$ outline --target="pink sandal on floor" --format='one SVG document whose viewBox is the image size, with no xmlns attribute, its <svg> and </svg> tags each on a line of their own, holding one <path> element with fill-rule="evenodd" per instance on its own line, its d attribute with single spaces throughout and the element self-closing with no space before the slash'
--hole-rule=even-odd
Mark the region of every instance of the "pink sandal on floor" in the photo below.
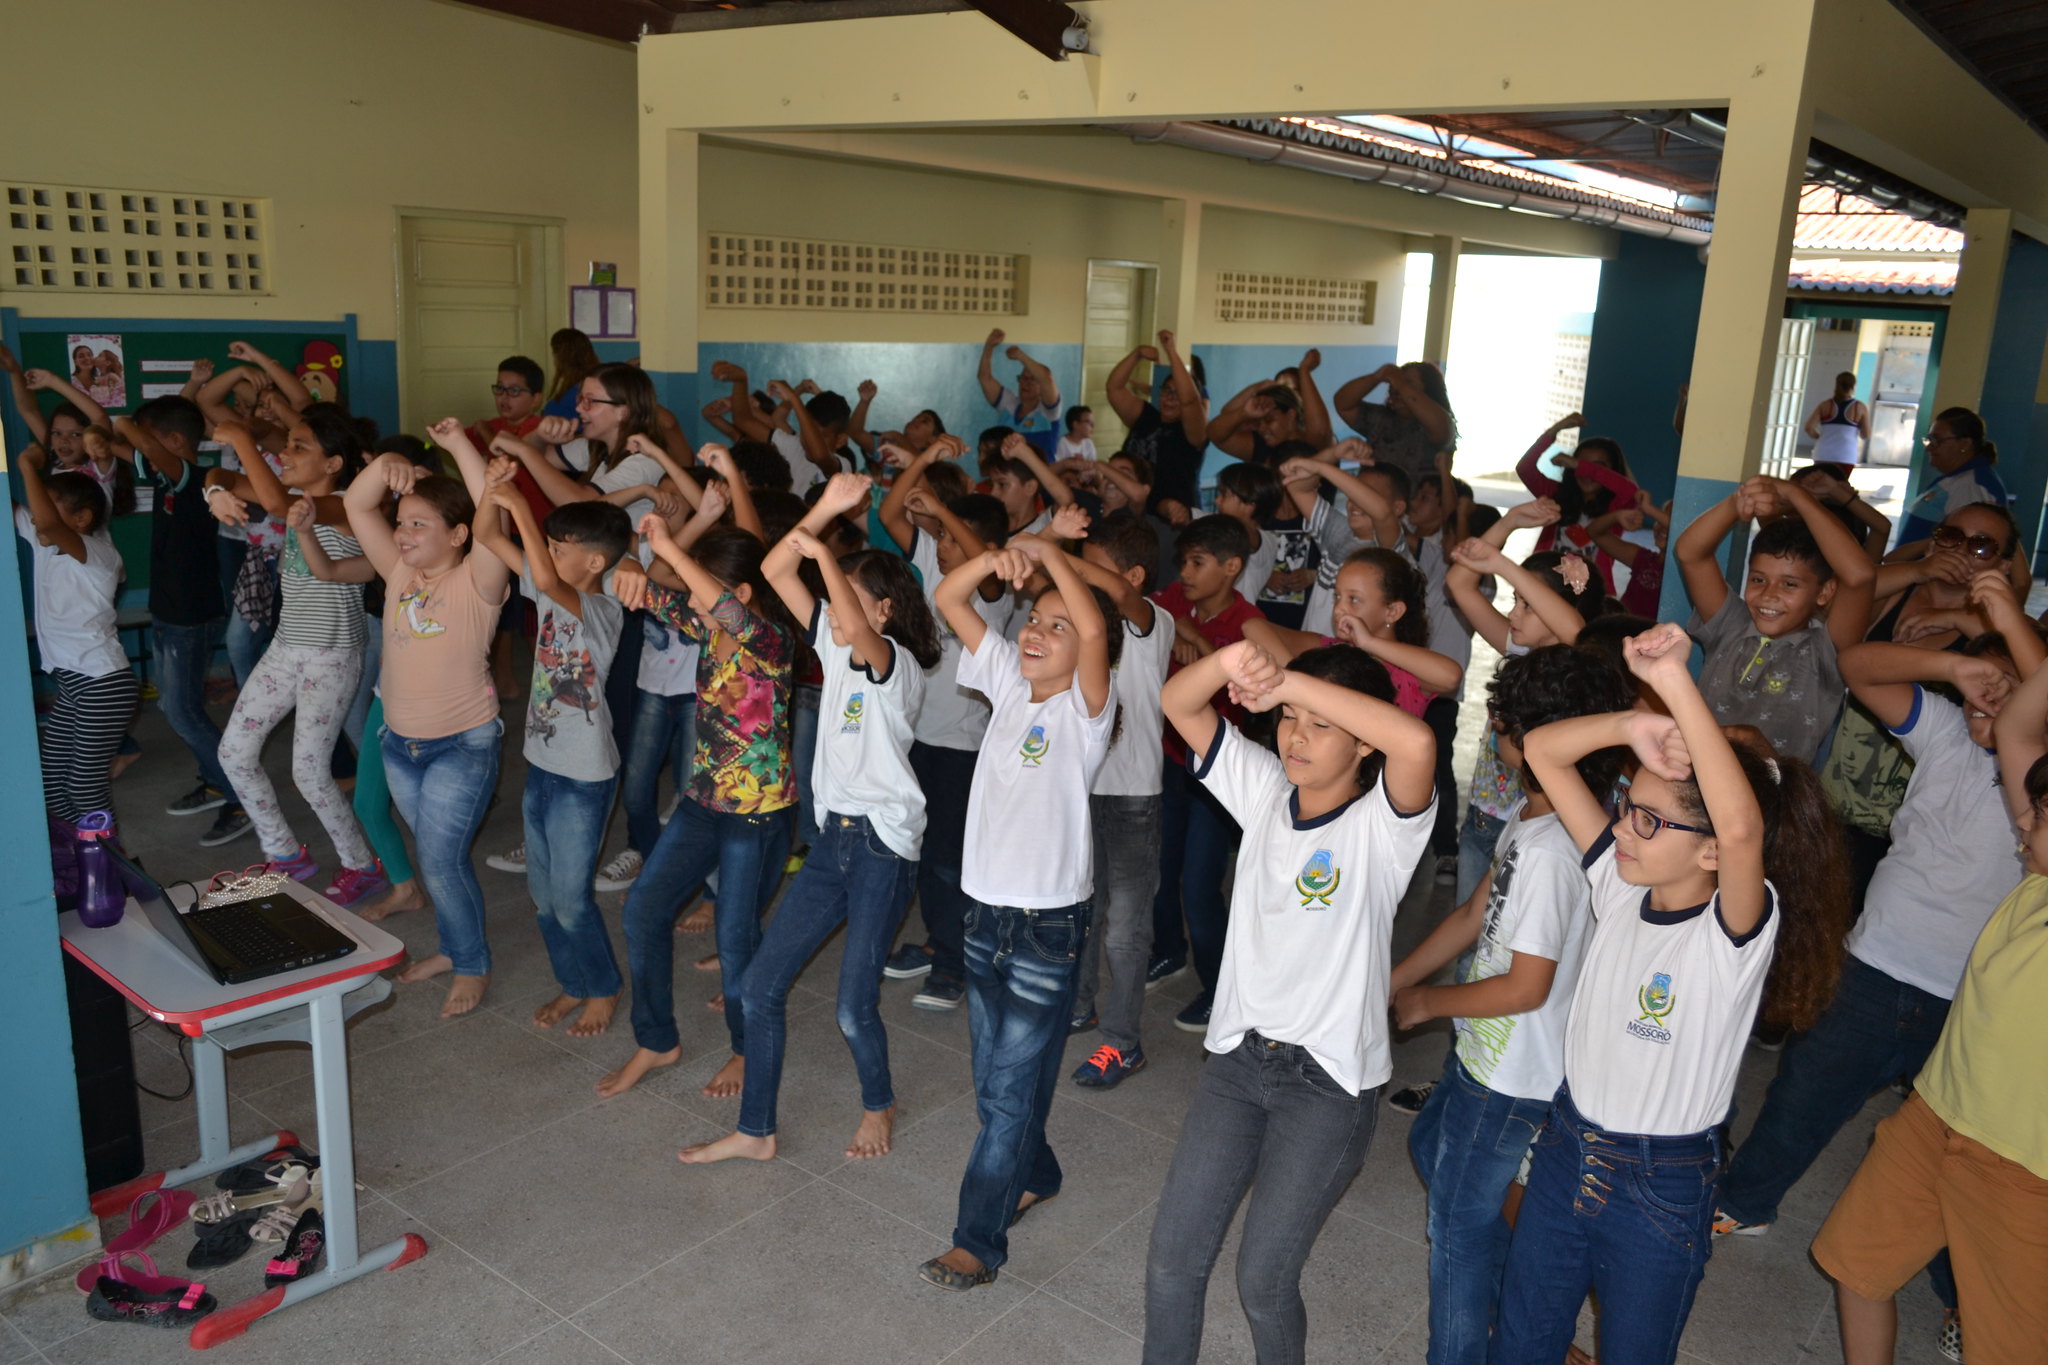
<svg viewBox="0 0 2048 1365">
<path fill-rule="evenodd" d="M 150 1190 L 136 1196 L 129 1207 L 129 1226 L 108 1242 L 100 1260 L 83 1268 L 75 1279 L 79 1292 L 91 1294 L 102 1272 L 101 1264 L 110 1258 L 117 1263 L 124 1254 L 140 1251 L 185 1222 L 195 1203 L 197 1196 L 182 1190 Z"/>
<path fill-rule="evenodd" d="M 214 1296 L 205 1292 L 205 1284 L 159 1274 L 154 1260 L 145 1253 L 129 1252 L 105 1257 L 98 1263 L 96 1282 L 86 1302 L 89 1316 L 108 1322 L 131 1322 L 165 1328 L 183 1328 L 213 1312 L 219 1306 Z M 125 1263 L 132 1260 L 140 1263 L 140 1269 Z"/>
</svg>

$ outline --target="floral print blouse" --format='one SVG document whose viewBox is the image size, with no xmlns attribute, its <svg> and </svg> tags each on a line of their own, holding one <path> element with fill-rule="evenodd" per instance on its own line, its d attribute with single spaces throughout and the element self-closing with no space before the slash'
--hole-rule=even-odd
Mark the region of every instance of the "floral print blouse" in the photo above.
<svg viewBox="0 0 2048 1365">
<path fill-rule="evenodd" d="M 702 615 L 690 607 L 687 594 L 649 583 L 646 607 L 658 620 L 699 645 L 694 757 L 686 795 L 708 810 L 738 814 L 767 814 L 796 804 L 797 794 L 791 768 L 789 712 L 795 639 L 787 629 L 755 613 L 728 591 Z M 714 644 L 721 632 L 739 643 L 729 659 L 720 661 Z"/>
</svg>

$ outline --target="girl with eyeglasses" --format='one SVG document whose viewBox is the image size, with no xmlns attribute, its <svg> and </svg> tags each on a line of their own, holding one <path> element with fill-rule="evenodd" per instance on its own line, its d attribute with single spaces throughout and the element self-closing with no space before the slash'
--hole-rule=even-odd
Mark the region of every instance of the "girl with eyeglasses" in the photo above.
<svg viewBox="0 0 2048 1365">
<path fill-rule="evenodd" d="M 1721 1165 L 1718 1127 L 1728 1116 L 1741 1055 L 1756 1011 L 1799 1027 L 1814 1020 L 1832 992 L 1846 910 L 1846 880 L 1838 830 L 1814 775 L 1804 763 L 1730 741 L 1688 671 L 1689 637 L 1667 622 L 1625 644 L 1630 672 L 1665 703 L 1669 717 L 1638 710 L 1559 721 L 1525 736 L 1525 761 L 1585 857 L 1595 921 L 1566 1025 L 1564 1081 L 1536 1147 L 1510 1249 L 1490 1359 L 1496 1362 L 1563 1360 L 1588 1290 L 1600 1295 L 1603 1357 L 1638 1365 L 1672 1362 L 1710 1251 L 1715 1182 Z M 1633 748 L 1640 764 L 1613 820 L 1575 766 L 1589 754 L 1620 745 Z"/>
</svg>

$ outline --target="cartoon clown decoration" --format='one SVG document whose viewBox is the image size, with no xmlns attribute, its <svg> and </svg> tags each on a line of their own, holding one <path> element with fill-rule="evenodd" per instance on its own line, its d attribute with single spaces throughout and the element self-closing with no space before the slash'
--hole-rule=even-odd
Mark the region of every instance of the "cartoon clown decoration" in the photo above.
<svg viewBox="0 0 2048 1365">
<path fill-rule="evenodd" d="M 294 372 L 302 381 L 317 401 L 338 402 L 340 389 L 340 372 L 345 361 L 341 350 L 332 343 L 325 341 L 313 341 L 306 344 L 301 359 Z"/>
</svg>

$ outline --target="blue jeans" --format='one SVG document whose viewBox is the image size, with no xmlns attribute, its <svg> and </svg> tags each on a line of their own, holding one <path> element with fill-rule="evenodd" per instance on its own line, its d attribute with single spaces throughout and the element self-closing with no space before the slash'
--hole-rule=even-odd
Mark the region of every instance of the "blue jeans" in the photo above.
<svg viewBox="0 0 2048 1365">
<path fill-rule="evenodd" d="M 1300 1273 L 1331 1210 L 1362 1165 L 1375 1129 L 1379 1088 L 1351 1095 L 1331 1079 L 1305 1048 L 1264 1038 L 1252 1031 L 1231 1053 L 1208 1055 L 1183 1124 L 1158 1206 L 1147 1258 L 1144 1360 L 1150 1365 L 1193 1363 L 1200 1351 L 1208 1279 L 1238 1206 L 1251 1190 L 1237 1261 L 1237 1286 L 1260 1365 L 1287 1365 L 1304 1360 L 1307 1318 L 1300 1290 Z"/>
<path fill-rule="evenodd" d="M 881 973 L 912 886 L 916 864 L 899 856 L 878 838 L 866 817 L 826 813 L 808 856 L 782 900 L 745 975 L 742 996 L 746 1025 L 746 1069 L 737 1130 L 756 1138 L 776 1133 L 776 1103 L 786 1043 L 786 1002 L 790 986 L 815 951 L 843 921 L 847 926 L 837 993 L 837 1022 L 853 1056 L 864 1110 L 877 1113 L 894 1107 L 885 1030 L 877 1008 Z"/>
<path fill-rule="evenodd" d="M 581 1000 L 615 997 L 623 986 L 610 940 L 595 900 L 593 881 L 617 780 L 581 781 L 529 766 L 523 799 L 527 878 L 540 930 L 562 993 Z"/>
<path fill-rule="evenodd" d="M 1476 1081 L 1460 1062 L 1454 1047 L 1447 1056 L 1443 1076 L 1411 1127 L 1408 1147 L 1428 1192 L 1428 1233 L 1431 1246 L 1428 1365 L 1484 1365 L 1511 1232 L 1501 1207 L 1523 1159 L 1551 1112 L 1551 1100 L 1528 1100 L 1493 1091 Z"/>
<path fill-rule="evenodd" d="M 689 896 L 715 870 L 719 877 L 715 927 L 726 1018 L 733 1054 L 745 1055 L 743 981 L 761 940 L 760 915 L 780 877 L 789 837 L 790 808 L 752 815 L 712 811 L 685 795 L 657 840 L 627 898 L 623 913 L 632 989 L 631 1015 L 637 1045 L 655 1052 L 669 1052 L 680 1046 L 673 1001 L 674 921 Z"/>
<path fill-rule="evenodd" d="M 604 692 L 616 749 L 623 755 L 628 750 L 636 717 L 637 682 L 646 629 L 651 618 L 645 611 L 625 612 L 617 648 L 605 680 Z M 520 601 L 516 585 L 510 602 L 518 603 L 522 610 L 521 622 L 523 627 L 526 604 Z"/>
<path fill-rule="evenodd" d="M 1458 841 L 1459 864 L 1454 905 L 1464 905 L 1488 872 L 1499 837 L 1505 827 L 1505 821 L 1485 813 L 1476 806 L 1468 806 L 1465 820 L 1459 830 Z"/>
<path fill-rule="evenodd" d="M 1239 835 L 1237 824 L 1183 764 L 1168 761 L 1163 774 L 1159 882 L 1154 902 L 1153 956 L 1178 956 L 1185 950 L 1196 968 L 1206 999 L 1215 990 L 1228 926 L 1229 908 L 1221 886 Z M 1182 934 L 1183 912 L 1187 929 Z"/>
<path fill-rule="evenodd" d="M 965 979 L 964 934 L 971 901 L 960 887 L 966 814 L 978 753 L 973 750 L 959 750 L 914 742 L 910 754 L 913 772 L 926 799 L 927 823 L 917 875 L 919 908 L 926 931 L 926 946 L 932 950 L 931 978 L 961 983 Z"/>
<path fill-rule="evenodd" d="M 993 1270 L 1007 1260 L 1007 1227 L 1025 1192 L 1044 1200 L 1060 1192 L 1062 1169 L 1045 1138 L 1045 1124 L 1060 1073 L 1077 972 L 1078 954 L 1093 915 L 1090 901 L 1055 909 L 1029 910 L 970 901 L 964 938 L 973 1071 L 980 1127 L 961 1185 L 953 1243 Z"/>
<path fill-rule="evenodd" d="M 370 616 L 366 621 L 367 628 L 362 673 L 358 688 L 343 726 L 344 732 L 360 756 L 366 755 L 365 733 L 370 705 L 376 696 L 376 689 L 380 681 L 383 638 L 380 619 Z M 367 757 L 359 757 L 359 764 L 372 761 Z M 374 744 L 376 736 L 369 737 Z"/>
<path fill-rule="evenodd" d="M 1629 1365 L 1671 1365 L 1710 1253 L 1715 1181 L 1720 1168 L 1718 1136 L 1712 1131 L 1670 1137 L 1605 1132 L 1579 1113 L 1561 1087 L 1551 1117 L 1534 1148 L 1532 1171 L 1512 1235 L 1489 1360 L 1499 1365 L 1561 1361 L 1574 1338 L 1580 1309 L 1589 1290 L 1598 1294 L 1601 1308 L 1600 1357 Z"/>
<path fill-rule="evenodd" d="M 791 721 L 791 761 L 799 796 L 797 823 L 795 837 L 797 844 L 809 845 L 816 838 L 818 821 L 822 813 L 814 807 L 812 789 L 821 697 L 821 688 L 808 685 L 798 685 L 793 688 L 789 714 Z"/>
<path fill-rule="evenodd" d="M 205 680 L 221 622 L 217 620 L 195 625 L 177 625 L 158 620 L 152 624 L 152 649 L 160 706 L 173 731 L 189 747 L 198 763 L 202 781 L 235 801 L 234 791 L 217 756 L 223 733 L 205 710 Z"/>
<path fill-rule="evenodd" d="M 691 771 L 696 696 L 692 693 L 664 695 L 636 689 L 629 743 L 624 747 L 620 791 L 627 821 L 628 847 L 645 855 L 653 850 L 661 832 L 658 803 L 659 778 L 664 762 L 670 764 L 678 789 L 687 784 Z"/>
<path fill-rule="evenodd" d="M 414 834 L 420 874 L 433 901 L 441 952 L 450 958 L 457 975 L 487 976 L 491 962 L 485 931 L 484 900 L 469 851 L 485 815 L 499 773 L 503 722 L 493 719 L 468 730 L 440 738 L 414 741 L 385 726 L 380 739 L 391 797 Z"/>
</svg>

